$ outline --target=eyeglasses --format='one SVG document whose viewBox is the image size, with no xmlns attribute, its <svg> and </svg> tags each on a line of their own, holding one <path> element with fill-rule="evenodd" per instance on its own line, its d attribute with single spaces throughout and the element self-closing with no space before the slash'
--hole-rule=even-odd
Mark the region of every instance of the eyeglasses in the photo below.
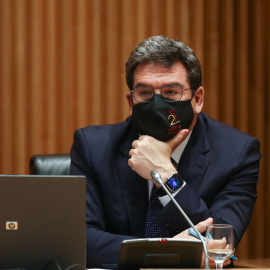
<svg viewBox="0 0 270 270">
<path fill-rule="evenodd" d="M 159 89 L 154 89 L 153 87 L 146 85 L 139 85 L 135 87 L 131 91 L 135 100 L 138 102 L 149 102 L 153 99 L 156 90 L 160 90 L 162 96 L 165 101 L 170 102 L 180 101 L 183 97 L 183 93 L 188 90 L 194 88 L 189 88 L 183 89 L 181 85 L 166 85 L 162 87 Z"/>
</svg>

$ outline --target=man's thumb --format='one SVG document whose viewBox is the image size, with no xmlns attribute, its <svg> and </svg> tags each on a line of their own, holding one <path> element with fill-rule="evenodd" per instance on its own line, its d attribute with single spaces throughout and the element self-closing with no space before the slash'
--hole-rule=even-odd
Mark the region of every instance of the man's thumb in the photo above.
<svg viewBox="0 0 270 270">
<path fill-rule="evenodd" d="M 178 147 L 186 138 L 188 135 L 190 131 L 187 129 L 183 129 L 178 133 L 173 137 L 173 138 L 168 141 L 167 140 L 167 144 L 172 148 L 172 151 Z"/>
<path fill-rule="evenodd" d="M 202 232 L 206 231 L 207 224 L 208 225 L 212 225 L 213 223 L 213 217 L 212 219 L 211 217 L 207 219 L 198 223 L 196 226 L 197 229 L 200 233 L 204 233 Z"/>
</svg>

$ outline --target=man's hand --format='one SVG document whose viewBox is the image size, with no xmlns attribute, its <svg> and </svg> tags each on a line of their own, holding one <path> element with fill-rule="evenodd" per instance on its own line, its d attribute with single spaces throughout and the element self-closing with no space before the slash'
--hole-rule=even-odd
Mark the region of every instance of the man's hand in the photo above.
<svg viewBox="0 0 270 270">
<path fill-rule="evenodd" d="M 207 219 L 203 221 L 202 221 L 196 225 L 195 226 L 197 230 L 201 233 L 205 232 L 206 230 L 207 225 L 211 225 L 213 224 L 213 220 L 211 217 Z M 194 239 L 194 236 L 190 235 L 188 232 L 189 229 L 186 229 L 186 230 L 174 236 L 173 238 L 191 239 Z"/>
<path fill-rule="evenodd" d="M 189 130 L 185 129 L 180 131 L 177 135 L 167 142 L 163 142 L 156 139 L 152 137 L 145 135 L 141 136 L 138 140 L 133 141 L 132 148 L 129 153 L 130 157 L 131 157 L 128 162 L 129 166 L 135 171 L 142 177 L 149 180 L 152 180 L 150 174 L 151 170 L 155 169 L 160 173 L 162 178 L 164 181 L 174 173 L 178 173 L 171 162 L 171 155 L 172 151 L 182 143 L 189 134 Z"/>
<path fill-rule="evenodd" d="M 213 223 L 213 219 L 211 218 L 209 218 L 201 222 L 196 225 L 195 226 L 197 230 L 201 233 L 205 232 L 206 230 L 207 225 L 212 225 Z M 190 229 L 188 229 L 175 236 L 173 238 L 191 239 L 195 239 L 195 237 L 194 237 L 188 233 L 188 230 Z M 213 260 L 209 260 L 209 264 L 210 268 L 216 268 L 215 262 Z M 205 253 L 203 252 L 201 264 L 201 268 L 205 267 L 204 266 L 205 257 Z M 223 266 L 229 265 L 231 262 L 231 260 L 229 259 L 225 261 L 224 260 Z"/>
</svg>

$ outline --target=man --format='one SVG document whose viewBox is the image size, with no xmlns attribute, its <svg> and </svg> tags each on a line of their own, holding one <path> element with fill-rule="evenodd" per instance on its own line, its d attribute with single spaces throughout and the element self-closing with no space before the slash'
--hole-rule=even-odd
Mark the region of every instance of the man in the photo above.
<svg viewBox="0 0 270 270">
<path fill-rule="evenodd" d="M 186 229 L 190 227 L 158 184 L 154 183 L 150 175 L 151 170 L 157 170 L 177 201 L 200 231 L 204 232 L 207 224 L 218 223 L 226 223 L 234 225 L 235 244 L 238 244 L 249 223 L 256 199 L 256 187 L 258 180 L 260 153 L 258 140 L 233 128 L 213 120 L 202 112 L 204 97 L 204 89 L 202 85 L 202 75 L 200 63 L 191 49 L 182 43 L 162 36 L 147 38 L 133 50 L 126 64 L 126 74 L 127 84 L 131 91 L 126 95 L 132 114 L 125 122 L 111 125 L 85 127 L 75 132 L 73 145 L 71 151 L 71 174 L 87 176 L 87 266 L 108 268 L 112 264 L 117 263 L 121 242 L 126 239 L 149 237 L 189 237 Z M 154 200 L 152 195 L 156 194 L 154 206 L 159 205 L 160 209 L 153 215 L 150 205 Z"/>
</svg>

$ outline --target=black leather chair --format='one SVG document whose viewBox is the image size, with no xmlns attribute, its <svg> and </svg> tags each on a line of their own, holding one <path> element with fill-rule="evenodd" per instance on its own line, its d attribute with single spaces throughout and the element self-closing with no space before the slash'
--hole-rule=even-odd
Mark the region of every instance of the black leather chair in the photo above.
<svg viewBox="0 0 270 270">
<path fill-rule="evenodd" d="M 69 175 L 70 165 L 71 159 L 69 154 L 49 154 L 45 155 L 35 155 L 31 157 L 30 162 L 30 174 L 37 175 Z"/>
</svg>

